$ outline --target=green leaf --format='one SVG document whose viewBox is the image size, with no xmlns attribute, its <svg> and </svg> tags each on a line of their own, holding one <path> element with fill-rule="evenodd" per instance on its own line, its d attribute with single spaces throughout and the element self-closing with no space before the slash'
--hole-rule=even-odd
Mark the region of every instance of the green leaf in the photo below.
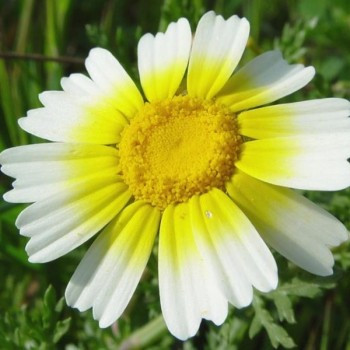
<svg viewBox="0 0 350 350">
<path fill-rule="evenodd" d="M 289 297 L 285 293 L 277 291 L 276 293 L 272 293 L 273 295 L 273 299 L 275 303 L 278 313 L 280 322 L 281 321 L 285 320 L 289 323 L 295 323 L 295 318 L 292 303 Z"/>
<path fill-rule="evenodd" d="M 280 345 L 287 349 L 292 348 L 296 346 L 292 338 L 291 338 L 283 327 L 275 323 L 271 315 L 264 307 L 263 301 L 259 296 L 255 296 L 253 300 L 253 305 L 255 312 L 255 320 L 252 320 L 255 324 L 251 330 L 250 328 L 249 335 L 253 334 L 254 335 L 259 326 L 258 327 L 259 322 L 265 329 L 268 335 L 270 340 L 273 347 L 276 348 Z"/>
<path fill-rule="evenodd" d="M 44 304 L 42 317 L 43 325 L 44 329 L 45 329 L 49 328 L 52 322 L 54 317 L 54 313 L 56 305 L 56 293 L 53 287 L 50 285 L 47 289 L 44 295 Z"/>
<path fill-rule="evenodd" d="M 289 295 L 294 295 L 304 297 L 313 298 L 319 294 L 321 290 L 319 285 L 315 283 L 311 282 L 306 282 L 297 278 L 293 278 L 292 282 L 286 283 L 279 288 L 279 292 L 284 292 L 288 294 Z"/>
<path fill-rule="evenodd" d="M 104 47 L 108 47 L 108 39 L 107 34 L 103 32 L 101 28 L 96 25 L 90 24 L 86 24 L 85 28 L 86 34 L 88 38 L 92 45 L 97 46 Z"/>
<path fill-rule="evenodd" d="M 273 320 L 267 317 L 271 317 L 265 309 L 264 312 L 265 316 L 266 314 L 266 319 L 263 325 L 264 325 L 270 339 L 271 343 L 274 348 L 277 348 L 280 344 L 287 349 L 295 347 L 296 345 L 293 340 L 288 334 L 285 330 L 285 329 L 278 325 L 269 321 Z"/>
<path fill-rule="evenodd" d="M 45 292 L 44 297 L 44 305 L 45 307 L 50 309 L 54 309 L 54 308 L 56 304 L 56 293 L 52 285 L 49 285 L 49 286 Z"/>
<path fill-rule="evenodd" d="M 261 331 L 262 327 L 261 319 L 256 315 L 255 315 L 252 322 L 251 323 L 249 330 L 249 336 L 251 339 Z"/>
<path fill-rule="evenodd" d="M 65 304 L 65 300 L 63 296 L 57 303 L 55 307 L 55 312 L 58 313 L 62 312 L 63 308 Z"/>
<path fill-rule="evenodd" d="M 61 339 L 63 335 L 67 333 L 70 327 L 71 323 L 71 318 L 68 318 L 62 321 L 58 321 L 55 327 L 54 335 L 53 338 L 53 342 L 56 343 Z"/>
</svg>

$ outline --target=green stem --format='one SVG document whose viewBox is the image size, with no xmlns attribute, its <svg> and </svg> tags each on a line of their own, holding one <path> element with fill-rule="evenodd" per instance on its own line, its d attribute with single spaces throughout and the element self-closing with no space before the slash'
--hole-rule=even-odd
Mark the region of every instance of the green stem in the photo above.
<svg viewBox="0 0 350 350">
<path fill-rule="evenodd" d="M 164 321 L 162 314 L 147 324 L 136 331 L 122 343 L 119 349 L 122 350 L 127 350 L 138 349 L 143 348 L 154 342 L 158 339 L 165 333 L 167 328 Z"/>
<path fill-rule="evenodd" d="M 328 348 L 329 340 L 329 336 L 331 320 L 331 312 L 332 310 L 333 296 L 331 295 L 327 298 L 324 311 L 323 326 L 323 328 L 321 337 L 320 348 L 322 350 L 327 350 Z"/>
<path fill-rule="evenodd" d="M 38 61 L 42 62 L 49 61 L 55 62 L 61 64 L 84 64 L 85 59 L 83 58 L 67 56 L 48 56 L 40 54 L 34 53 L 25 53 L 25 54 L 14 52 L 0 52 L 0 59 L 9 60 L 14 60 L 18 59 L 21 60 Z"/>
</svg>

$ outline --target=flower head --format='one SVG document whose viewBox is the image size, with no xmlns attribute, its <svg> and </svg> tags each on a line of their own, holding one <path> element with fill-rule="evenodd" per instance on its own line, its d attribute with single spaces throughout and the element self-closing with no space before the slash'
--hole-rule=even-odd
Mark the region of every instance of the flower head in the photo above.
<svg viewBox="0 0 350 350">
<path fill-rule="evenodd" d="M 226 319 L 228 302 L 239 308 L 251 304 L 254 288 L 265 293 L 276 288 L 278 280 L 276 263 L 267 245 L 307 271 L 322 276 L 331 274 L 334 261 L 330 249 L 347 239 L 347 231 L 339 221 L 290 188 L 310 190 L 340 190 L 350 185 L 350 119 L 350 104 L 346 100 L 335 98 L 261 107 L 296 91 L 308 83 L 314 75 L 314 68 L 288 64 L 276 50 L 262 54 L 235 72 L 249 37 L 249 22 L 234 15 L 227 20 L 208 11 L 201 19 L 193 39 L 188 21 L 183 18 L 169 25 L 165 33 L 143 35 L 138 46 L 138 68 L 145 99 L 125 70 L 109 52 L 100 48 L 92 49 L 85 63 L 89 76 L 74 74 L 61 80 L 63 91 L 44 92 L 39 96 L 44 107 L 29 111 L 27 116 L 19 121 L 21 127 L 32 134 L 54 142 L 17 147 L 4 151 L 0 157 L 3 172 L 15 178 L 14 189 L 4 195 L 8 202 L 33 203 L 20 214 L 16 223 L 22 235 L 31 237 L 26 247 L 31 262 L 47 262 L 68 253 L 102 230 L 77 268 L 66 290 L 66 303 L 82 311 L 91 308 L 101 327 L 109 326 L 122 314 L 138 284 L 151 252 L 156 236 L 159 231 L 159 283 L 162 311 L 169 330 L 178 338 L 185 339 L 197 333 L 202 317 L 220 325 Z"/>
</svg>

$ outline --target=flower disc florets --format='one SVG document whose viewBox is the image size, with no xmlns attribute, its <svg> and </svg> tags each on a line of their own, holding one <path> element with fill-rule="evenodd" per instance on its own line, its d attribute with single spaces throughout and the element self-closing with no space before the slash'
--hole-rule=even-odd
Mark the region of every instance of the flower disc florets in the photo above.
<svg viewBox="0 0 350 350">
<path fill-rule="evenodd" d="M 224 188 L 224 184 L 232 176 L 234 169 L 234 164 L 238 156 L 241 139 L 237 132 L 237 125 L 235 116 L 225 107 L 212 100 L 206 100 L 187 96 L 176 96 L 176 97 L 158 102 L 146 103 L 142 109 L 125 129 L 119 146 L 121 170 L 124 180 L 129 186 L 135 198 L 144 200 L 163 210 L 169 204 L 187 201 L 191 196 L 207 192 L 213 187 Z"/>
</svg>

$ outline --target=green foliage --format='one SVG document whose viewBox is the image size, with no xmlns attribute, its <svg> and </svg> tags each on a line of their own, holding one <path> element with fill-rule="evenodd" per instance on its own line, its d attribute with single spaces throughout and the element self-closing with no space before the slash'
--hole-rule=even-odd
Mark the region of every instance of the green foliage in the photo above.
<svg viewBox="0 0 350 350">
<path fill-rule="evenodd" d="M 317 18 L 314 18 L 310 20 L 300 20 L 292 25 L 290 23 L 286 23 L 283 29 L 281 37 L 275 38 L 274 43 L 274 47 L 282 52 L 285 59 L 292 63 L 302 59 L 305 55 L 307 53 L 307 49 L 304 45 L 307 34 L 315 28 L 317 24 Z"/>
<path fill-rule="evenodd" d="M 255 293 L 253 305 L 241 310 L 231 308 L 228 318 L 220 328 L 204 320 L 197 336 L 185 342 L 174 339 L 165 328 L 160 309 L 158 288 L 156 248 L 141 282 L 129 306 L 118 322 L 108 329 L 100 329 L 89 311 L 80 313 L 67 307 L 62 297 L 69 279 L 87 248 L 83 247 L 52 263 L 41 265 L 29 263 L 25 251 L 26 238 L 19 236 L 14 221 L 24 206 L 0 202 L 0 272 L 2 287 L 0 291 L 0 349 L 63 349 L 67 350 L 88 349 L 100 350 L 111 349 L 194 349 L 217 350 L 289 348 L 333 350 L 350 349 L 350 311 L 349 298 L 350 248 L 348 243 L 335 250 L 336 270 L 335 276 L 324 278 L 311 276 L 275 254 L 279 269 L 279 289 L 267 294 Z M 267 50 L 280 49 L 289 62 L 314 65 L 318 74 L 310 85 L 282 101 L 289 101 L 336 96 L 349 98 L 350 94 L 350 14 L 350 3 L 346 0 L 298 0 L 292 1 L 230 0 L 143 0 L 127 1 L 18 0 L 0 2 L 0 52 L 12 52 L 19 54 L 37 53 L 45 56 L 81 58 L 82 63 L 91 47 L 98 46 L 110 49 L 137 81 L 136 49 L 140 36 L 146 32 L 155 33 L 166 28 L 169 22 L 183 16 L 189 18 L 193 30 L 201 15 L 212 8 L 226 17 L 236 13 L 249 19 L 251 26 L 251 38 L 243 62 Z M 17 119 L 33 108 L 39 107 L 38 92 L 59 88 L 60 78 L 74 72 L 84 72 L 84 67 L 75 61 L 48 62 L 43 56 L 44 61 L 12 59 L 0 59 L 0 149 L 40 141 L 22 131 L 17 124 Z M 350 189 L 334 193 L 311 192 L 305 195 L 332 213 L 350 228 Z M 10 179 L 0 174 L 0 189 L 2 193 L 10 189 Z"/>
<path fill-rule="evenodd" d="M 16 310 L 6 312 L 0 320 L 0 347 L 3 349 L 38 349 L 43 350 L 56 348 L 56 345 L 69 329 L 71 321 L 70 318 L 61 319 L 61 315 L 64 305 L 64 298 L 57 301 L 55 291 L 50 285 L 45 293 L 42 302 L 40 298 L 32 309 L 25 304 Z"/>
<path fill-rule="evenodd" d="M 322 288 L 330 288 L 335 286 L 333 282 L 336 278 L 334 277 L 316 280 L 315 278 L 308 278 L 308 280 L 303 280 L 302 277 L 295 277 L 289 282 L 283 283 L 279 288 L 265 296 L 266 299 L 271 299 L 275 305 L 278 317 L 278 322 L 266 307 L 265 302 L 261 295 L 256 295 L 253 302 L 253 307 L 255 311 L 255 315 L 249 329 L 249 336 L 252 338 L 264 327 L 270 339 L 272 345 L 275 349 L 280 345 L 286 348 L 291 348 L 296 346 L 293 340 L 280 322 L 285 321 L 290 324 L 296 323 L 293 305 L 296 297 L 314 298 L 318 295 L 322 293 Z"/>
<path fill-rule="evenodd" d="M 281 344 L 284 347 L 289 349 L 295 346 L 295 343 L 282 326 L 274 322 L 273 318 L 269 312 L 264 306 L 262 299 L 257 296 L 256 295 L 253 301 L 253 306 L 255 311 L 255 315 L 251 323 L 249 330 L 249 335 L 251 339 L 258 334 L 263 327 L 266 331 L 273 347 L 276 348 Z"/>
</svg>

